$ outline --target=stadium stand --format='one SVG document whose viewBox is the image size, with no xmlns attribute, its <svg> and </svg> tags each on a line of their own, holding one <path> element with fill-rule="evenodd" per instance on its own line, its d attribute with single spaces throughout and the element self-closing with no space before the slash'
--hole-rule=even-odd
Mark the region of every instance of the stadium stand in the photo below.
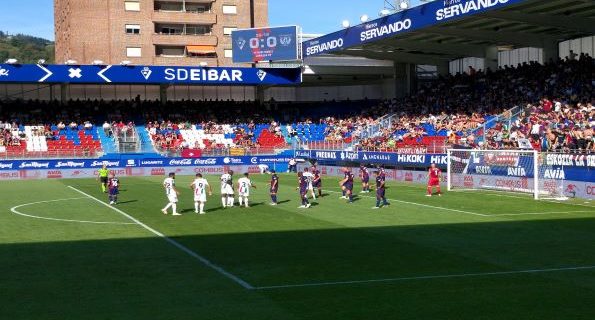
<svg viewBox="0 0 595 320">
<path fill-rule="evenodd" d="M 417 94 L 399 100 L 330 102 L 305 104 L 270 102 L 263 106 L 247 101 L 174 101 L 163 104 L 153 101 L 71 101 L 68 108 L 61 108 L 57 102 L 19 101 L 2 102 L 2 115 L 0 149 L 4 157 L 23 156 L 98 156 L 102 150 L 119 150 L 110 145 L 125 136 L 133 134 L 150 141 L 158 152 L 169 155 L 179 154 L 182 149 L 200 149 L 205 154 L 257 149 L 263 152 L 272 152 L 275 148 L 308 147 L 313 149 L 350 147 L 362 150 L 397 151 L 442 153 L 447 145 L 460 145 L 479 148 L 516 148 L 529 146 L 542 151 L 591 152 L 595 150 L 593 131 L 595 124 L 595 109 L 593 105 L 594 61 L 589 55 L 582 54 L 574 59 L 551 61 L 547 64 L 525 63 L 515 68 L 507 66 L 496 71 L 474 71 L 441 78 L 422 87 Z M 135 123 L 144 123 L 144 129 L 139 130 Z M 63 119 L 73 120 L 67 126 Z"/>
<path fill-rule="evenodd" d="M 51 125 L 20 125 L 15 122 L 11 123 L 6 122 L 2 124 L 2 138 L 0 138 L 0 156 L 8 157 L 95 157 L 100 155 L 101 147 L 101 143 L 98 138 L 95 126 L 88 122 L 83 125 L 77 125 L 74 122 L 67 126 L 62 123 Z"/>
</svg>

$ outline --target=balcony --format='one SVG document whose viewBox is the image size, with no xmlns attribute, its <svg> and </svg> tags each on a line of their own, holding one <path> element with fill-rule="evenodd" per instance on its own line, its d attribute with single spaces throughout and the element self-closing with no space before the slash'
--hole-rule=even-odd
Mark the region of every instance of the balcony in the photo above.
<svg viewBox="0 0 595 320">
<path fill-rule="evenodd" d="M 201 62 L 206 62 L 208 66 L 214 67 L 218 65 L 218 58 L 187 57 L 181 56 L 156 56 L 154 60 L 155 65 L 180 66 L 199 66 Z"/>
<path fill-rule="evenodd" d="M 211 35 L 196 35 L 174 34 L 154 34 L 152 38 L 153 44 L 158 45 L 178 45 L 182 46 L 191 45 L 204 45 L 217 46 L 218 42 L 217 36 Z"/>
<path fill-rule="evenodd" d="M 152 21 L 160 23 L 169 23 L 176 22 L 174 23 L 197 24 L 212 25 L 217 23 L 217 15 L 213 13 L 209 12 L 199 13 L 201 12 L 185 11 L 168 11 L 158 10 L 153 12 Z"/>
</svg>

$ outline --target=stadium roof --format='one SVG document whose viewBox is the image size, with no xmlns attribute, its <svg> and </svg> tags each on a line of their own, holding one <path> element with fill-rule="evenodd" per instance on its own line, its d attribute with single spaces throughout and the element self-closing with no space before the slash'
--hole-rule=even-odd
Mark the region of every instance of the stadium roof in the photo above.
<svg viewBox="0 0 595 320">
<path fill-rule="evenodd" d="M 595 0 L 509 0 L 501 2 L 501 6 L 490 10 L 479 10 L 475 13 L 449 20 L 435 21 L 425 27 L 397 32 L 390 36 L 366 42 L 347 44 L 348 40 L 339 50 L 329 50 L 324 53 L 329 53 L 420 64 L 439 64 L 463 57 L 485 57 L 486 48 L 496 46 L 501 48 L 536 47 L 544 47 L 566 40 L 595 34 Z M 471 0 L 439 0 L 392 15 L 402 20 L 410 16 L 415 24 L 414 15 L 428 15 L 424 10 L 430 11 L 467 2 Z M 367 25 L 378 23 L 382 24 L 385 17 L 343 30 L 321 37 L 318 41 L 328 41 L 334 37 L 347 35 L 351 32 L 359 33 L 368 29 Z"/>
</svg>

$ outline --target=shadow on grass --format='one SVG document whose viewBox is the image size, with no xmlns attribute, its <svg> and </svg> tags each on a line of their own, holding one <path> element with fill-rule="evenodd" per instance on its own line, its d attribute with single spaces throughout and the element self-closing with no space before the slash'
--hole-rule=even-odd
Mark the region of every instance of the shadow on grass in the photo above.
<svg viewBox="0 0 595 320">
<path fill-rule="evenodd" d="M 594 270 L 584 271 L 463 278 L 375 284 L 281 290 L 256 294 L 246 290 L 159 237 L 78 241 L 55 241 L 56 233 L 47 234 L 54 242 L 0 244 L 3 303 L 0 313 L 2 319 L 111 319 L 156 319 L 150 314 L 156 312 L 178 319 L 206 318 L 239 319 L 286 318 L 287 314 L 269 315 L 271 308 L 290 310 L 289 314 L 300 314 L 305 319 L 328 319 L 340 311 L 342 319 L 361 319 L 363 314 L 373 318 L 390 318 L 397 309 L 400 314 L 414 314 L 411 318 L 428 319 L 437 314 L 450 319 L 472 319 L 477 313 L 498 315 L 495 319 L 517 319 L 525 313 L 543 319 L 562 319 L 570 311 L 579 318 L 595 318 L 595 310 L 590 306 L 595 299 Z M 335 228 L 285 231 L 220 233 L 174 236 L 176 242 L 253 285 L 259 286 L 472 273 L 595 265 L 595 219 L 560 219 L 548 220 L 432 225 L 414 225 L 359 228 Z M 175 234 L 175 225 L 150 225 L 161 232 Z M 275 223 L 268 224 L 270 228 L 280 227 Z M 440 298 L 450 293 L 449 300 Z M 44 230 L 34 236 L 39 239 Z M 164 303 L 166 297 L 176 297 Z"/>
</svg>

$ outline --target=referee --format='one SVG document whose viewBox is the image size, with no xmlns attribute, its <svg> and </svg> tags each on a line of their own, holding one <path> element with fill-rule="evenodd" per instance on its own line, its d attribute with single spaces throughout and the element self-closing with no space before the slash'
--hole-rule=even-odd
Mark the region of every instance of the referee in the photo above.
<svg viewBox="0 0 595 320">
<path fill-rule="evenodd" d="M 106 165 L 104 164 L 101 169 L 98 170 L 98 175 L 97 179 L 101 182 L 101 186 L 102 192 L 106 193 L 107 186 L 108 180 L 109 170 L 108 170 Z"/>
</svg>

